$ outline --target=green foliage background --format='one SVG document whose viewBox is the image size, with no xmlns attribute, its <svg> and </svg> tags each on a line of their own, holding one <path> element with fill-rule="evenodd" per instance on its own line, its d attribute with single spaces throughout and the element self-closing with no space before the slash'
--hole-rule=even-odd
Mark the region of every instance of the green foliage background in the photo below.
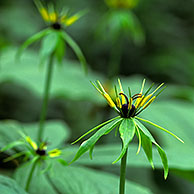
<svg viewBox="0 0 194 194">
<path fill-rule="evenodd" d="M 184 140 L 184 145 L 166 134 L 149 126 L 153 135 L 166 152 L 168 157 L 170 172 L 168 179 L 164 182 L 162 172 L 162 164 L 154 148 L 154 162 L 156 169 L 152 170 L 142 149 L 139 155 L 136 155 L 137 145 L 137 138 L 129 146 L 127 177 L 127 193 L 136 193 L 175 194 L 192 193 L 194 188 L 194 145 L 193 141 L 194 135 L 194 32 L 194 22 L 193 1 L 170 0 L 172 1 L 153 0 L 141 1 L 133 11 L 139 20 L 145 33 L 145 41 L 144 45 L 139 46 L 125 36 L 120 36 L 118 41 L 122 43 L 122 56 L 119 71 L 119 75 L 115 74 L 112 79 L 108 79 L 110 52 L 115 45 L 111 41 L 108 33 L 99 30 L 99 26 L 103 21 L 103 15 L 109 10 L 103 0 L 86 0 L 82 1 L 72 0 L 59 0 L 56 5 L 69 7 L 74 11 L 87 8 L 89 12 L 75 24 L 66 30 L 79 45 L 86 57 L 89 67 L 89 76 L 85 76 L 72 51 L 67 48 L 66 57 L 62 65 L 55 64 L 47 121 L 46 136 L 53 147 L 57 146 L 63 149 L 64 159 L 69 162 L 76 153 L 78 146 L 70 146 L 70 143 L 94 126 L 116 115 L 110 110 L 105 101 L 95 90 L 89 81 L 100 80 L 106 84 L 107 88 L 111 88 L 119 76 L 122 81 L 124 90 L 129 86 L 134 94 L 138 92 L 143 78 L 147 78 L 147 85 L 152 82 L 165 82 L 167 88 L 156 101 L 142 115 L 146 118 L 153 121 L 170 130 Z M 15 54 L 20 44 L 30 36 L 44 28 L 44 24 L 40 18 L 39 14 L 34 5 L 33 1 L 20 0 L 18 1 L 9 0 L 0 2 L 0 120 L 0 147 L 18 138 L 17 129 L 25 129 L 32 137 L 36 134 L 39 117 L 45 77 L 45 66 L 38 66 L 38 53 L 39 43 L 33 46 L 24 53 L 20 61 L 15 61 Z M 91 193 L 116 193 L 119 171 L 119 164 L 111 165 L 120 152 L 121 140 L 112 133 L 108 136 L 103 137 L 94 149 L 94 156 L 92 161 L 86 154 L 72 166 L 63 168 L 58 164 L 53 164 L 52 170 L 49 175 L 50 179 L 41 173 L 42 178 L 33 180 L 32 185 L 37 185 L 37 190 L 30 189 L 30 193 L 44 193 L 44 188 L 48 188 L 48 193 L 57 193 L 56 189 L 67 194 L 80 193 L 86 194 Z M 14 178 L 20 186 L 24 185 L 25 175 L 21 181 L 21 176 L 27 172 L 28 166 L 21 166 L 22 159 L 7 163 L 1 161 L 17 149 L 11 152 L 0 154 L 1 174 Z M 7 193 L 25 193 L 21 187 L 14 181 L 2 176 L 0 180 L 0 191 Z M 13 191 L 5 187 L 9 183 Z"/>
</svg>

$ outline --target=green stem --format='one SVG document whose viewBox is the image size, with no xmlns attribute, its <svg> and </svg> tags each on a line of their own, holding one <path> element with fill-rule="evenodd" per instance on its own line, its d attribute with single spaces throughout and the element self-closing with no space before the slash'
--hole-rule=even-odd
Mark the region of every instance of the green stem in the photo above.
<svg viewBox="0 0 194 194">
<path fill-rule="evenodd" d="M 49 60 L 47 71 L 45 86 L 43 100 L 41 111 L 39 124 L 38 139 L 39 143 L 41 142 L 43 133 L 45 120 L 47 115 L 48 101 L 49 97 L 49 93 L 50 89 L 51 81 L 53 66 L 53 60 L 54 56 L 55 55 L 51 54 Z"/>
<path fill-rule="evenodd" d="M 32 178 L 34 172 L 38 159 L 32 164 L 32 166 L 28 177 L 25 188 L 26 192 L 28 192 L 29 188 Z"/>
<path fill-rule="evenodd" d="M 125 192 L 125 180 L 126 170 L 127 156 L 128 149 L 127 149 L 123 157 L 122 156 L 120 171 L 120 185 L 119 194 L 124 194 Z"/>
<path fill-rule="evenodd" d="M 121 43 L 117 41 L 115 41 L 112 46 L 110 57 L 109 67 L 108 68 L 108 74 L 109 78 L 111 78 L 119 74 L 120 72 L 120 65 L 121 61 L 122 49 Z"/>
</svg>

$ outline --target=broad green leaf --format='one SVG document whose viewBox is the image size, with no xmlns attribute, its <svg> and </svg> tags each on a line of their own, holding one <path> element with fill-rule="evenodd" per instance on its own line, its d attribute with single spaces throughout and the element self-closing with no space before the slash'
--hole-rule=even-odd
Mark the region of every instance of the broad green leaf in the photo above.
<svg viewBox="0 0 194 194">
<path fill-rule="evenodd" d="M 85 72 L 86 74 L 88 70 L 87 69 L 87 63 L 85 58 L 81 50 L 75 41 L 74 41 L 64 30 L 62 34 L 64 39 L 67 43 L 68 43 L 77 56 L 79 60 L 82 65 L 83 69 Z"/>
<path fill-rule="evenodd" d="M 106 13 L 104 17 L 103 17 L 97 30 L 98 34 L 100 33 L 104 36 L 107 32 L 108 29 L 109 36 L 108 37 L 106 36 L 109 40 L 114 41 L 120 38 L 121 34 L 127 38 L 132 40 L 135 44 L 140 45 L 144 44 L 145 40 L 145 35 L 142 28 L 140 23 L 138 19 L 131 11 L 127 10 L 128 11 L 122 10 L 115 10 L 113 9 Z"/>
<path fill-rule="evenodd" d="M 152 155 L 152 143 L 150 139 L 145 135 L 144 134 L 140 129 L 140 134 L 142 141 L 142 146 L 150 163 L 153 169 L 154 169 L 154 167 Z"/>
<path fill-rule="evenodd" d="M 48 120 L 45 124 L 45 129 L 43 135 L 44 141 L 45 139 L 48 143 L 48 149 L 52 149 L 57 147 L 65 141 L 67 141 L 70 135 L 70 131 L 68 126 L 66 123 L 59 121 L 55 120 L 51 121 L 53 120 L 49 121 Z M 36 140 L 38 131 L 38 123 L 35 123 L 31 124 L 27 124 L 23 125 L 23 128 L 27 135 L 28 133 L 29 135 L 32 139 Z"/>
<path fill-rule="evenodd" d="M 106 101 L 98 94 L 89 81 L 90 80 L 94 80 L 98 79 L 103 80 L 103 76 L 96 73 L 90 72 L 87 77 L 83 73 L 79 63 L 74 62 L 69 60 L 63 60 L 61 66 L 54 65 L 53 70 L 52 81 L 52 85 L 50 91 L 50 98 L 59 98 L 68 99 L 73 101 L 77 101 L 79 100 L 92 102 L 95 104 L 102 105 L 102 104 L 106 105 Z M 31 91 L 35 95 L 39 97 L 43 95 L 47 65 L 40 67 L 34 64 L 39 64 L 39 57 L 33 52 L 28 49 L 23 55 L 22 59 L 19 64 L 14 58 L 16 49 L 10 48 L 1 53 L 0 60 L 1 71 L 0 82 L 7 82 L 16 84 L 21 86 Z"/>
<path fill-rule="evenodd" d="M 57 46 L 59 37 L 60 35 L 59 33 L 54 31 L 53 29 L 52 31 L 43 38 L 40 50 L 40 59 L 41 63 L 39 64 L 43 64 L 50 55 L 52 55 L 52 54 L 55 50 Z"/>
<path fill-rule="evenodd" d="M 121 138 L 123 143 L 123 147 L 120 155 L 113 163 L 113 164 L 115 163 L 123 157 L 127 149 L 129 144 L 132 140 L 134 136 L 135 132 L 135 125 L 133 121 L 133 119 L 123 119 L 119 127 L 120 138 Z"/>
<path fill-rule="evenodd" d="M 30 37 L 30 38 L 25 41 L 19 49 L 17 53 L 16 52 L 16 57 L 19 58 L 24 50 L 29 46 L 35 42 L 41 39 L 45 36 L 49 34 L 50 33 L 50 29 L 47 29 L 43 30 Z"/>
<path fill-rule="evenodd" d="M 16 146 L 21 150 L 22 148 L 22 143 L 20 146 L 20 143 L 16 143 L 14 142 L 21 139 L 21 134 L 20 136 L 19 131 L 23 131 L 26 135 L 30 136 L 34 141 L 36 141 L 38 129 L 38 123 L 24 124 L 14 121 L 1 121 L 0 124 L 0 142 L 1 142 L 0 146 L 4 147 L 4 146 L 8 144 L 8 149 L 13 148 L 11 147 Z M 58 146 L 68 139 L 70 134 L 69 133 L 69 128 L 64 122 L 58 121 L 47 121 L 45 124 L 45 128 L 43 136 L 44 140 L 48 142 L 48 149 L 56 148 Z"/>
<path fill-rule="evenodd" d="M 77 164 L 91 166 L 112 166 L 112 162 L 115 158 L 115 156 L 119 154 L 122 147 L 120 144 L 110 144 L 106 145 L 96 145 L 95 147 L 95 151 L 93 154 L 93 160 L 91 160 L 89 156 L 85 155 L 79 159 L 76 163 Z M 193 157 L 194 153 L 193 149 L 188 147 L 187 149 L 186 149 L 182 147 L 178 148 L 178 152 L 176 147 L 166 147 L 165 150 L 168 156 L 169 168 L 172 169 L 190 170 L 194 170 Z M 127 164 L 127 166 L 131 167 L 140 168 L 150 168 L 150 166 L 149 161 L 145 159 L 145 155 L 142 149 L 138 155 L 136 155 L 136 153 L 138 145 L 136 144 L 131 143 L 129 146 Z M 157 147 L 153 146 L 153 154 L 154 164 L 155 168 L 160 169 L 164 168 L 163 167 L 160 156 L 158 153 Z M 72 148 L 72 146 L 68 148 L 63 151 L 70 154 L 68 155 L 67 155 L 63 158 L 69 161 L 74 157 L 74 154 L 78 148 L 78 147 L 73 146 Z M 114 165 L 119 166 L 120 165 L 120 161 Z"/>
<path fill-rule="evenodd" d="M 126 34 L 133 39 L 134 43 L 138 45 L 143 45 L 145 41 L 145 36 L 143 30 L 139 21 L 135 14 L 132 13 L 134 12 L 128 11 L 126 12 L 122 12 L 121 14 L 122 18 L 121 19 L 122 25 L 125 30 Z"/>
<path fill-rule="evenodd" d="M 25 189 L 23 189 L 18 185 L 16 181 L 10 178 L 0 175 L 0 192 L 3 194 L 28 194 L 23 190 Z"/>
<path fill-rule="evenodd" d="M 162 161 L 164 169 L 164 177 L 166 180 L 168 173 L 168 162 L 167 157 L 164 151 L 158 144 L 154 139 L 153 137 L 143 124 L 142 124 L 136 119 L 134 119 L 134 120 L 138 127 L 147 137 L 148 138 L 156 145 Z"/>
<path fill-rule="evenodd" d="M 64 166 L 58 163 L 55 163 L 52 169 L 54 169 L 47 172 L 49 173 L 44 174 L 37 172 L 38 168 L 36 170 L 29 188 L 29 193 L 34 194 L 42 194 L 47 193 L 52 194 L 56 194 L 60 193 L 65 194 L 106 194 L 112 194 L 118 192 L 119 184 L 119 177 L 115 176 L 115 175 L 90 169 L 88 168 L 76 166 Z M 126 193 L 130 192 L 137 194 L 150 194 L 152 193 L 149 189 L 130 181 L 126 180 Z M 29 172 L 29 166 L 24 165 L 17 170 L 14 176 L 18 183 L 23 187 L 24 187 L 26 181 L 25 181 Z"/>
<path fill-rule="evenodd" d="M 57 43 L 55 51 L 55 55 L 59 63 L 60 64 L 61 64 L 63 59 L 65 55 L 65 51 L 66 47 L 65 42 L 62 37 L 61 34 L 59 34 Z"/>
<path fill-rule="evenodd" d="M 102 127 L 93 135 L 87 140 L 83 142 L 80 146 L 78 151 L 77 152 L 74 158 L 71 163 L 75 162 L 75 161 L 79 158 L 86 152 L 93 147 L 100 137 L 106 134 L 108 133 L 106 132 L 109 132 L 114 128 L 119 125 L 122 120 L 123 119 L 117 119 L 107 124 Z"/>
</svg>

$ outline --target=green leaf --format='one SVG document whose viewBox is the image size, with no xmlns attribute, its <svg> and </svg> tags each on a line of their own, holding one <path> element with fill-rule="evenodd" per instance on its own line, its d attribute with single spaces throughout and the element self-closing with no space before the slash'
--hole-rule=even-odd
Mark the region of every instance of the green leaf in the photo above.
<svg viewBox="0 0 194 194">
<path fill-rule="evenodd" d="M 107 134 L 108 130 L 110 132 L 113 128 L 119 125 L 122 120 L 123 119 L 117 119 L 107 124 L 102 127 L 93 135 L 87 140 L 82 143 L 79 148 L 79 149 L 76 154 L 74 158 L 71 162 L 72 163 L 74 162 L 79 158 L 86 152 L 93 147 L 100 137 L 106 134 Z"/>
<path fill-rule="evenodd" d="M 152 155 L 152 143 L 150 139 L 140 130 L 140 134 L 142 141 L 142 146 L 150 163 L 153 169 L 154 169 L 154 167 Z"/>
<path fill-rule="evenodd" d="M 25 189 L 23 189 L 18 185 L 16 181 L 10 178 L 0 175 L 0 190 L 2 194 L 28 194 L 23 190 Z"/>
<path fill-rule="evenodd" d="M 55 51 L 55 55 L 60 65 L 62 62 L 63 58 L 65 55 L 65 45 L 66 47 L 65 42 L 63 39 L 61 35 L 61 33 L 59 33 L 58 40 Z"/>
<path fill-rule="evenodd" d="M 154 139 L 150 132 L 147 129 L 147 128 L 136 119 L 134 119 L 135 122 L 138 127 L 141 131 L 145 135 L 150 139 L 150 141 L 156 145 L 162 161 L 164 169 L 164 177 L 166 180 L 168 173 L 168 162 L 167 157 L 164 151 L 158 144 Z"/>
<path fill-rule="evenodd" d="M 93 154 L 93 160 L 91 160 L 89 156 L 85 154 L 85 156 L 80 158 L 76 163 L 77 164 L 91 166 L 95 166 L 99 167 L 104 166 L 111 166 L 111 164 L 117 154 L 120 153 L 121 148 L 122 148 L 120 144 L 110 144 L 106 145 L 96 145 L 95 147 L 95 151 Z M 190 147 L 186 148 L 182 146 L 178 147 L 170 147 L 165 148 L 165 150 L 168 156 L 169 168 L 174 169 L 189 170 L 193 170 L 194 172 L 193 158 L 194 152 L 192 148 Z M 136 144 L 131 144 L 130 147 L 127 161 L 127 166 L 131 167 L 140 168 L 149 168 L 150 166 L 149 161 L 145 159 L 145 155 L 143 151 L 141 151 L 137 156 L 136 153 L 138 145 Z M 163 167 L 160 156 L 158 153 L 158 151 L 157 147 L 153 146 L 152 150 L 153 152 L 154 164 L 155 168 L 162 169 Z M 71 161 L 77 148 L 71 146 L 64 151 L 70 154 L 69 155 L 64 157 L 65 160 Z M 114 165 L 118 166 L 120 165 L 120 161 Z"/>
<path fill-rule="evenodd" d="M 135 125 L 132 118 L 130 119 L 126 118 L 128 119 L 123 119 L 119 127 L 120 138 L 121 138 L 123 143 L 123 147 L 120 155 L 113 163 L 113 164 L 115 163 L 122 158 L 126 151 L 130 142 L 131 142 L 134 136 L 135 132 Z"/>
<path fill-rule="evenodd" d="M 59 33 L 58 33 L 53 30 L 48 34 L 46 35 L 42 41 L 41 47 L 40 50 L 40 64 L 43 64 L 50 55 L 52 55 L 52 54 L 55 50 L 57 46 L 59 37 L 60 36 Z"/>
<path fill-rule="evenodd" d="M 50 92 L 50 98 L 57 98 L 68 99 L 74 101 L 89 101 L 95 104 L 100 105 L 106 105 L 106 101 L 99 95 L 97 93 L 88 80 L 94 80 L 98 79 L 103 80 L 103 76 L 94 72 L 90 72 L 87 77 L 83 73 L 80 64 L 74 61 L 67 60 L 63 60 L 61 66 L 54 65 L 54 72 L 52 78 L 52 86 Z M 44 78 L 46 74 L 47 67 L 46 65 L 39 68 L 35 65 L 40 63 L 38 55 L 28 49 L 24 54 L 19 64 L 14 58 L 16 50 L 17 49 L 9 48 L 2 52 L 1 51 L 0 61 L 1 71 L 0 82 L 7 82 L 16 84 L 25 88 L 29 90 L 34 95 L 40 97 L 43 95 L 44 87 Z"/>
<path fill-rule="evenodd" d="M 16 54 L 16 58 L 20 58 L 21 55 L 24 50 L 33 43 L 41 39 L 45 36 L 49 34 L 50 33 L 50 29 L 45 29 L 41 31 L 32 36 L 24 42 L 20 48 L 19 48 L 17 53 Z"/>
<path fill-rule="evenodd" d="M 29 194 L 46 194 L 44 193 L 55 194 L 61 193 L 68 194 L 113 194 L 118 192 L 119 182 L 119 178 L 115 175 L 83 167 L 76 166 L 70 165 L 72 166 L 64 166 L 58 163 L 55 163 L 51 171 L 46 174 L 42 174 L 36 170 L 29 188 Z M 149 189 L 138 184 L 130 181 L 126 180 L 126 193 L 143 194 L 150 194 L 152 193 Z M 24 165 L 16 170 L 16 172 L 14 176 L 18 183 L 24 187 L 27 177 L 29 170 L 29 166 Z"/>
<path fill-rule="evenodd" d="M 115 120 L 116 119 L 120 118 L 120 116 L 116 117 L 107 121 L 106 121 L 95 127 L 90 130 L 82 135 L 82 136 L 72 143 L 73 144 L 77 143 L 77 142 L 92 132 L 107 124 Z"/>
<path fill-rule="evenodd" d="M 45 129 L 43 135 L 43 140 L 47 141 L 48 143 L 47 147 L 48 147 L 49 150 L 52 149 L 56 148 L 62 144 L 69 139 L 70 134 L 70 130 L 67 124 L 63 122 L 55 120 L 50 120 L 45 123 Z M 22 125 L 25 133 L 29 135 L 33 140 L 36 140 L 38 132 L 38 123 L 33 123 L 31 124 L 24 124 Z"/>
<path fill-rule="evenodd" d="M 121 18 L 121 23 L 127 35 L 132 38 L 135 44 L 139 45 L 143 45 L 145 41 L 145 35 L 143 31 L 142 27 L 138 19 L 135 14 L 132 14 L 134 13 L 130 11 L 124 12 L 122 12 L 120 16 Z"/>
<path fill-rule="evenodd" d="M 88 68 L 87 70 L 87 63 L 85 58 L 81 50 L 77 44 L 67 33 L 63 31 L 62 35 L 63 35 L 64 40 L 68 43 L 73 50 L 77 56 L 79 60 L 82 65 L 83 69 L 87 75 Z"/>
</svg>

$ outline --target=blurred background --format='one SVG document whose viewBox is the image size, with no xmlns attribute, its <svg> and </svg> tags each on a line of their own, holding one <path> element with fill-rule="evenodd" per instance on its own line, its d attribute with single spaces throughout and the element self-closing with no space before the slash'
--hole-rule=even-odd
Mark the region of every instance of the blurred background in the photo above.
<svg viewBox="0 0 194 194">
<path fill-rule="evenodd" d="M 53 1 L 58 8 L 67 7 L 74 13 L 85 8 L 89 12 L 73 25 L 65 30 L 78 43 L 86 58 L 89 68 L 89 76 L 85 76 L 72 50 L 67 45 L 65 58 L 62 66 L 56 65 L 54 72 L 47 118 L 49 120 L 58 120 L 64 122 L 68 127 L 69 137 L 62 145 L 67 145 L 91 128 L 115 115 L 107 105 L 105 101 L 95 90 L 89 81 L 101 80 L 110 93 L 118 77 L 122 80 L 124 91 L 129 87 L 135 95 L 140 89 L 143 78 L 147 80 L 146 88 L 153 82 L 157 84 L 164 82 L 167 88 L 151 106 L 141 116 L 153 121 L 165 127 L 179 136 L 185 141 L 184 146 L 166 134 L 149 126 L 154 136 L 161 146 L 166 150 L 169 161 L 170 174 L 166 182 L 163 178 L 161 163 L 155 155 L 156 169 L 152 170 L 142 149 L 140 154 L 141 162 L 138 162 L 138 157 L 133 152 L 129 153 L 127 179 L 148 188 L 155 194 L 165 193 L 174 194 L 193 193 L 194 187 L 194 125 L 193 121 L 194 117 L 194 14 L 193 9 L 194 1 L 190 0 L 186 1 L 176 0 L 167 1 L 157 0 L 140 0 L 131 8 L 121 6 L 113 7 L 103 0 L 86 0 L 82 1 L 72 0 Z M 20 61 L 15 61 L 15 53 L 19 47 L 27 38 L 45 28 L 45 24 L 39 14 L 32 0 L 6 1 L 0 1 L 0 113 L 1 125 L 8 120 L 15 120 L 22 125 L 38 121 L 40 112 L 45 76 L 44 67 L 38 65 L 38 53 L 39 43 L 35 44 L 25 51 Z M 110 164 L 98 164 L 86 162 L 87 166 L 119 176 L 119 170 L 118 166 L 111 165 L 111 160 L 117 157 L 118 153 L 110 159 Z M 114 136 L 114 132 L 99 141 L 98 146 L 120 144 L 120 139 Z M 13 163 L 2 164 L 1 174 L 11 174 L 16 165 Z M 4 139 L 5 132 L 9 138 L 10 131 L 5 126 L 0 128 L 1 146 L 10 141 Z M 138 141 L 134 139 L 132 150 L 136 150 Z M 1 158 L 6 157 L 1 153 Z"/>
</svg>

